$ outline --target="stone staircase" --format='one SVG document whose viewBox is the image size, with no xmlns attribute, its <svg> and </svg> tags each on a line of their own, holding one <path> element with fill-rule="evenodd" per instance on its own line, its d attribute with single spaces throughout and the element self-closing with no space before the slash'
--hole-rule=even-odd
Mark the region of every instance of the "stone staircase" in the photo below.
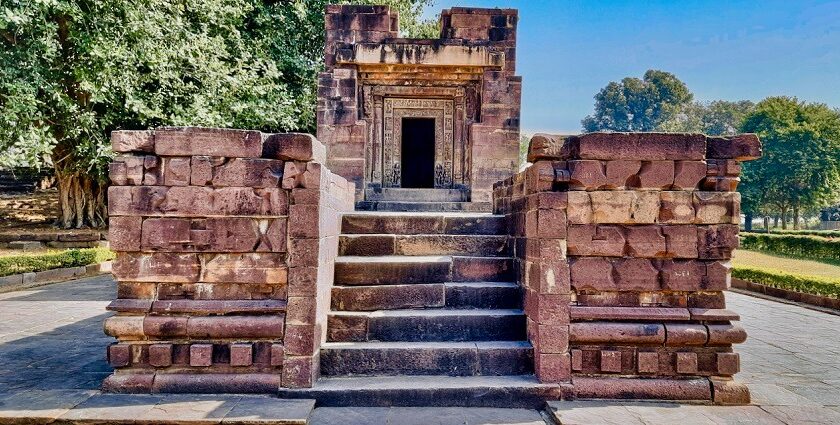
<svg viewBox="0 0 840 425">
<path fill-rule="evenodd" d="M 327 333 L 327 341 L 321 348 L 321 378 L 313 389 L 280 391 L 282 396 L 301 396 L 303 391 L 323 405 L 436 405 L 481 406 L 502 402 L 512 405 L 539 406 L 544 397 L 536 393 L 549 391 L 548 386 L 539 385 L 533 375 L 533 352 L 527 338 L 521 291 L 514 278 L 504 217 L 477 213 L 434 213 L 354 212 L 343 217 Z"/>
</svg>

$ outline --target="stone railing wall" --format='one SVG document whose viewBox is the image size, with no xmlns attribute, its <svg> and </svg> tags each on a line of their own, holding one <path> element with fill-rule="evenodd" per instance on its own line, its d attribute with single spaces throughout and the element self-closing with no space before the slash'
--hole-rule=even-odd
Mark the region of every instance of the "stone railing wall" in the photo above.
<svg viewBox="0 0 840 425">
<path fill-rule="evenodd" d="M 494 211 L 507 216 L 514 243 L 519 282 L 524 286 L 529 338 L 534 347 L 535 368 L 539 381 L 563 384 L 578 397 L 713 400 L 724 404 L 749 402 L 748 389 L 730 378 L 739 370 L 739 358 L 731 346 L 746 340 L 744 329 L 732 323 L 740 317 L 725 308 L 724 292 L 730 285 L 730 256 L 737 243 L 741 196 L 735 190 L 739 180 L 740 162 L 761 156 L 760 142 L 753 134 L 722 138 L 688 134 L 624 133 L 596 133 L 578 136 L 535 135 L 531 140 L 528 169 L 494 186 Z"/>
<path fill-rule="evenodd" d="M 333 273 L 330 259 L 336 255 L 341 212 L 353 209 L 354 186 L 325 168 L 325 146 L 308 134 L 266 134 L 256 131 L 196 128 L 165 128 L 148 131 L 113 131 L 112 146 L 118 155 L 109 167 L 113 186 L 109 189 L 110 243 L 117 256 L 112 269 L 118 283 L 117 298 L 108 307 L 117 314 L 105 320 L 105 332 L 119 340 L 108 348 L 108 361 L 116 370 L 102 385 L 106 390 L 124 392 L 274 392 L 280 387 L 311 387 L 318 374 L 318 348 L 324 339 Z"/>
</svg>

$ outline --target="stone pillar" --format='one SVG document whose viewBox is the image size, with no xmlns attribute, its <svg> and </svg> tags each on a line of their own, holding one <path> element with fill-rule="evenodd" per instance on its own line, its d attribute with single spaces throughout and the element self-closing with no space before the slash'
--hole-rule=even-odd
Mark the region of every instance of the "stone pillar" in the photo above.
<svg viewBox="0 0 840 425">
<path fill-rule="evenodd" d="M 116 370 L 102 385 L 105 390 L 119 392 L 274 392 L 280 387 L 310 387 L 318 373 L 317 349 L 323 340 L 332 274 L 328 267 L 318 268 L 319 259 L 335 255 L 340 212 L 352 209 L 352 185 L 324 168 L 324 146 L 308 134 L 265 134 L 255 131 L 186 127 L 139 131 L 113 131 L 112 144 L 117 156 L 110 167 L 109 211 L 111 248 L 118 253 L 112 269 L 118 283 L 117 298 L 107 308 L 117 314 L 105 320 L 105 332 L 119 340 L 108 348 L 108 361 Z"/>
<path fill-rule="evenodd" d="M 711 400 L 720 403 L 747 403 L 750 397 L 746 387 L 731 380 L 739 368 L 739 357 L 732 347 L 747 338 L 736 313 L 725 309 L 724 291 L 729 287 L 731 251 L 737 247 L 741 197 L 736 191 L 741 161 L 759 158 L 762 150 L 756 136 L 712 137 L 697 134 L 617 133 L 595 133 L 579 136 L 536 135 L 532 138 L 528 159 L 535 163 L 525 171 L 495 185 L 494 210 L 509 217 L 519 268 L 519 280 L 524 288 L 529 338 L 534 346 L 536 373 L 541 382 L 571 383 L 578 398 L 637 398 Z"/>
</svg>

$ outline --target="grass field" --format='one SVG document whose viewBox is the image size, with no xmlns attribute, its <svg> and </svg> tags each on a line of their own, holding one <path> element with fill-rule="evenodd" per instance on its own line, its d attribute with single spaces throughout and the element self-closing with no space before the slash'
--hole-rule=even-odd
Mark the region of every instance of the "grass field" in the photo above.
<svg viewBox="0 0 840 425">
<path fill-rule="evenodd" d="M 734 266 L 746 266 L 802 275 L 820 277 L 840 280 L 840 266 L 816 261 L 786 257 L 760 252 L 744 250 L 740 249 L 735 251 L 732 261 Z"/>
</svg>

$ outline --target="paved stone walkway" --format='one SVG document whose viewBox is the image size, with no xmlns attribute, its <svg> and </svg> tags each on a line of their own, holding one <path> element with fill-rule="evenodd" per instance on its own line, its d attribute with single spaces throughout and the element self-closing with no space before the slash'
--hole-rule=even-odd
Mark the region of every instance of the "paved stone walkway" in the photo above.
<svg viewBox="0 0 840 425">
<path fill-rule="evenodd" d="M 115 401 L 114 396 L 97 394 L 98 383 L 111 372 L 104 359 L 105 347 L 113 340 L 102 333 L 102 321 L 107 315 L 105 307 L 113 296 L 115 286 L 109 275 L 0 295 L 0 424 L 12 416 L 34 415 L 46 419 L 60 416 L 68 420 L 79 414 L 68 410 L 76 406 L 97 414 L 118 412 L 126 418 L 154 417 L 202 418 L 208 422 L 222 422 L 227 415 L 249 414 L 247 410 L 269 398 L 230 396 L 147 396 L 133 400 L 144 407 L 132 408 L 123 395 L 118 404 L 122 407 L 102 409 Z M 741 314 L 750 338 L 737 348 L 741 355 L 743 371 L 737 377 L 750 385 L 754 405 L 729 407 L 681 405 L 668 403 L 564 402 L 551 404 L 555 419 L 564 424 L 582 423 L 651 424 L 667 423 L 694 424 L 747 423 L 840 423 L 840 317 L 791 305 L 730 293 L 728 297 L 729 307 Z M 311 424 L 544 424 L 539 412 L 523 409 L 403 408 L 317 408 L 309 419 Z M 274 403 L 276 409 L 293 408 Z"/>
</svg>

